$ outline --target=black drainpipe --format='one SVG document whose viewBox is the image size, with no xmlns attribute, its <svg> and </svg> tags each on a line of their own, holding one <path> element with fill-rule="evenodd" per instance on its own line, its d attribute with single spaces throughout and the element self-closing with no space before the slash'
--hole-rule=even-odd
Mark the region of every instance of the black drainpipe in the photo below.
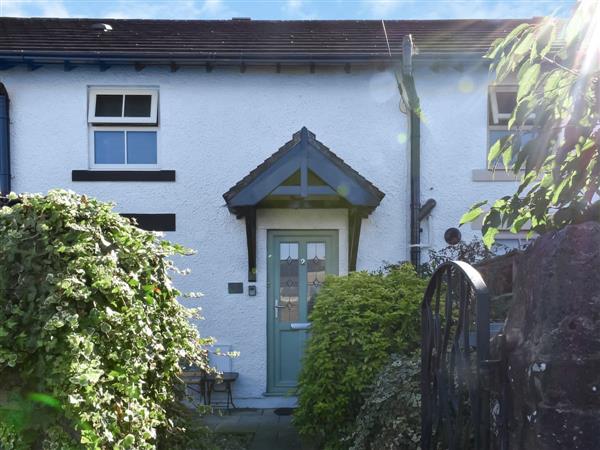
<svg viewBox="0 0 600 450">
<path fill-rule="evenodd" d="M 420 184 L 420 104 L 414 81 L 412 68 L 413 44 L 411 35 L 405 35 L 403 39 L 402 65 L 400 74 L 395 72 L 403 102 L 407 108 L 408 119 L 410 155 L 410 261 L 418 271 L 420 268 L 421 259 L 420 236 L 421 232 L 420 225 L 421 199 Z"/>
<path fill-rule="evenodd" d="M 4 85 L 0 82 L 0 195 L 6 195 L 11 192 L 10 158 L 9 133 L 9 101 L 8 94 Z"/>
<path fill-rule="evenodd" d="M 421 235 L 420 220 L 421 201 L 420 164 L 420 118 L 417 112 L 411 109 L 409 121 L 410 123 L 410 156 L 411 198 L 411 238 L 410 242 L 411 246 L 411 262 L 417 270 L 420 270 L 421 258 L 420 235 Z"/>
<path fill-rule="evenodd" d="M 421 114 L 420 103 L 413 76 L 412 58 L 414 50 L 412 35 L 405 35 L 403 39 L 402 65 L 400 73 L 396 72 L 396 76 L 403 103 L 407 107 L 410 154 L 410 259 L 417 272 L 421 273 L 421 221 L 427 218 L 436 205 L 436 200 L 428 199 L 425 204 L 421 206 L 421 182 L 420 173 L 421 157 L 420 142 Z"/>
</svg>

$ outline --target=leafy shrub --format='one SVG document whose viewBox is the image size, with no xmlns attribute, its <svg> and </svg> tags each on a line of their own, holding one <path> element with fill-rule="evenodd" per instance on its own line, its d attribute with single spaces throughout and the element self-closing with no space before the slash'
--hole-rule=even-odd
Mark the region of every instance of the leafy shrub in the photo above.
<svg viewBox="0 0 600 450">
<path fill-rule="evenodd" d="M 185 253 L 182 247 L 161 240 L 155 234 L 133 227 L 129 221 L 112 211 L 112 205 L 64 191 L 51 191 L 47 196 L 35 195 L 12 196 L 10 205 L 0 209 L 0 389 L 4 391 L 0 398 L 0 449 L 44 448 L 61 450 L 70 448 L 151 449 L 161 443 L 164 448 L 177 448 L 168 444 L 170 433 L 180 431 L 180 420 L 169 413 L 176 405 L 178 389 L 176 381 L 184 362 L 207 368 L 197 329 L 189 323 L 190 311 L 179 304 L 176 298 L 180 294 L 171 284 L 168 273 L 173 267 L 167 256 Z"/>
<path fill-rule="evenodd" d="M 349 434 L 363 401 L 363 392 L 374 380 L 380 370 L 389 360 L 389 354 L 413 351 L 418 345 L 420 337 L 420 305 L 426 281 L 418 277 L 411 265 L 405 264 L 384 272 L 374 273 L 360 272 L 352 273 L 345 277 L 328 277 L 321 289 L 311 316 L 312 328 L 299 381 L 299 407 L 295 413 L 295 422 L 301 434 L 316 440 L 318 444 L 330 449 L 345 448 L 343 437 Z"/>
<path fill-rule="evenodd" d="M 417 354 L 407 356 L 393 355 L 391 362 L 385 366 L 369 389 L 368 394 L 355 423 L 355 430 L 348 439 L 352 450 L 390 450 L 413 449 L 419 447 L 420 437 L 420 360 Z"/>
</svg>

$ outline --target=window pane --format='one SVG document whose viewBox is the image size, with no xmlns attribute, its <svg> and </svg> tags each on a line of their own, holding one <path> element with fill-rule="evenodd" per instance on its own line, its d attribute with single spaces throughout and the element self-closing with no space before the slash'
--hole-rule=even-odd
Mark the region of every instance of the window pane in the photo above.
<svg viewBox="0 0 600 450">
<path fill-rule="evenodd" d="M 151 95 L 125 95 L 125 104 L 124 117 L 151 117 Z"/>
<path fill-rule="evenodd" d="M 307 314 L 311 313 L 315 303 L 316 296 L 325 279 L 326 259 L 326 244 L 322 242 L 315 243 L 307 243 L 307 274 L 308 296 Z"/>
<path fill-rule="evenodd" d="M 490 149 L 494 144 L 494 143 L 502 138 L 511 134 L 508 130 L 489 130 L 489 143 Z"/>
<path fill-rule="evenodd" d="M 298 249 L 298 243 L 280 243 L 280 262 L 279 297 L 277 315 L 278 322 L 297 322 L 299 319 L 299 272 Z"/>
<path fill-rule="evenodd" d="M 143 132 L 133 131 L 129 131 L 127 134 L 127 164 L 157 164 L 157 133 L 154 131 Z"/>
<path fill-rule="evenodd" d="M 513 133 L 517 133 L 516 131 L 502 130 L 489 130 L 489 142 L 490 148 L 497 141 L 504 137 L 509 135 Z M 521 143 L 522 146 L 526 144 L 530 141 L 535 137 L 535 131 L 522 131 L 520 135 Z"/>
<path fill-rule="evenodd" d="M 489 145 L 488 152 L 496 142 L 504 137 L 517 132 L 515 131 L 512 132 L 508 130 L 489 130 Z M 533 139 L 535 136 L 535 131 L 523 131 L 520 135 L 521 142 L 521 146 L 523 146 Z M 496 160 L 491 162 L 491 166 L 503 167 L 502 156 L 499 156 Z M 517 158 L 517 154 L 513 154 L 509 167 L 512 167 L 515 162 Z M 516 139 L 516 137 L 512 139 Z"/>
<path fill-rule="evenodd" d="M 123 95 L 96 95 L 95 117 L 122 117 L 122 107 Z"/>
<path fill-rule="evenodd" d="M 497 92 L 496 96 L 498 104 L 498 112 L 501 114 L 512 114 L 512 113 L 516 106 L 516 98 L 517 92 Z"/>
<path fill-rule="evenodd" d="M 124 131 L 94 131 L 94 159 L 96 164 L 125 164 L 125 150 Z"/>
</svg>

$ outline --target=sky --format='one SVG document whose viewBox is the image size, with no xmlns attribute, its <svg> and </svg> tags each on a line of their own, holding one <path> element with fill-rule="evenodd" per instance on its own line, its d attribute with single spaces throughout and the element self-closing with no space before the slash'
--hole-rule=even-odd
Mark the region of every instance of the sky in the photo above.
<svg viewBox="0 0 600 450">
<path fill-rule="evenodd" d="M 0 16 L 88 17 L 103 18 L 150 18 L 173 19 L 230 19 L 234 17 L 249 17 L 253 19 L 441 19 L 466 18 L 525 18 L 548 15 L 567 16 L 576 0 L 113 0 L 0 0 Z"/>
</svg>

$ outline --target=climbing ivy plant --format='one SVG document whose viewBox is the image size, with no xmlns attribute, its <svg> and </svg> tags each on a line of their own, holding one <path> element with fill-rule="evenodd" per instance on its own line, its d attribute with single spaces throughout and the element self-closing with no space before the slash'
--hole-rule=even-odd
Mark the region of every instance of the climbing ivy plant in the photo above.
<svg viewBox="0 0 600 450">
<path fill-rule="evenodd" d="M 170 432 L 181 433 L 175 426 L 181 422 L 171 411 L 177 411 L 177 379 L 184 363 L 206 368 L 206 357 L 200 346 L 205 342 L 188 320 L 194 312 L 178 304 L 179 292 L 170 284 L 169 271 L 174 270 L 169 255 L 187 253 L 182 247 L 164 241 L 155 234 L 141 230 L 112 210 L 112 205 L 70 192 L 56 190 L 44 195 L 11 196 L 8 206 L 0 207 L 0 449 L 49 448 L 125 449 L 178 448 L 168 444 Z"/>
<path fill-rule="evenodd" d="M 520 231 L 525 224 L 530 224 L 532 232 L 543 232 L 590 219 L 600 219 L 600 205 L 598 201 L 600 178 L 600 4 L 593 0 L 584 0 L 579 2 L 571 18 L 566 21 L 549 19 L 533 24 L 520 25 L 504 38 L 496 41 L 486 56 L 491 62 L 491 70 L 495 71 L 498 84 L 516 77 L 518 85 L 517 104 L 507 125 L 512 133 L 494 144 L 489 153 L 490 163 L 501 162 L 522 178 L 515 194 L 500 198 L 486 208 L 487 201 L 477 203 L 461 218 L 461 225 L 484 214 L 483 225 L 484 242 L 490 247 L 500 228 L 507 228 L 514 232 Z M 522 139 L 526 130 L 534 139 Z"/>
</svg>

